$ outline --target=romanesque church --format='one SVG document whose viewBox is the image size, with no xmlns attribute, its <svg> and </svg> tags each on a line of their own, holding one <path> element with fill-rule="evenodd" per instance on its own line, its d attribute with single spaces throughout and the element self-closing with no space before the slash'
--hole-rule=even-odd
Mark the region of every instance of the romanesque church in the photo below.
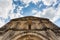
<svg viewBox="0 0 60 40">
<path fill-rule="evenodd" d="M 31 16 L 25 16 L 27 17 L 23 17 L 10 20 L 11 21 L 6 24 L 1 28 L 0 29 L 0 40 L 60 40 L 60 28 L 49 20 L 50 19 L 37 17 Z"/>
</svg>

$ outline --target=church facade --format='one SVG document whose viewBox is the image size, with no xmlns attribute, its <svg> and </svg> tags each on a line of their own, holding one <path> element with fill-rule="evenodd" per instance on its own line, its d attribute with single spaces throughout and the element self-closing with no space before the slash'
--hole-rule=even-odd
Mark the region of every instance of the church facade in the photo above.
<svg viewBox="0 0 60 40">
<path fill-rule="evenodd" d="M 27 16 L 25 17 L 24 17 L 13 19 L 2 27 L 1 29 L 0 27 L 0 40 L 60 40 L 60 28 L 50 21 L 49 19 L 36 17 L 32 16 Z"/>
</svg>

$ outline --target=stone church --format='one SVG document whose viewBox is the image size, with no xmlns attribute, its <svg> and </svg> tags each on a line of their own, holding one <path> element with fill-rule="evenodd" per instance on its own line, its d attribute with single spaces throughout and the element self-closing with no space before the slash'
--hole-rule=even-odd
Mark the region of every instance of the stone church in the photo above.
<svg viewBox="0 0 60 40">
<path fill-rule="evenodd" d="M 50 19 L 36 17 L 32 16 L 25 16 L 27 17 L 23 17 L 10 20 L 11 21 L 6 24 L 1 28 L 0 29 L 0 40 L 60 40 L 60 28 L 49 20 Z"/>
</svg>

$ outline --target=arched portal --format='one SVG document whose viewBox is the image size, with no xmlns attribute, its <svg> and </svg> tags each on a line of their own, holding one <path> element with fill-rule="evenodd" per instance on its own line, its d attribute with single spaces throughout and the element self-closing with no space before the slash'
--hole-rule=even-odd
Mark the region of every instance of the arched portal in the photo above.
<svg viewBox="0 0 60 40">
<path fill-rule="evenodd" d="M 25 35 L 23 36 L 18 38 L 17 40 L 42 40 L 42 39 L 34 35 Z"/>
<path fill-rule="evenodd" d="M 19 35 L 12 39 L 13 40 L 44 40 L 38 36 L 34 35 L 27 35 L 19 36 Z"/>
</svg>

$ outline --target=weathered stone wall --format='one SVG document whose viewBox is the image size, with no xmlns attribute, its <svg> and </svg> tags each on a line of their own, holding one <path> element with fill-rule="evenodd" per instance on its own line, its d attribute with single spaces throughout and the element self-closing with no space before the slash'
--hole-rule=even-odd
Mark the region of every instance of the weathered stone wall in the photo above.
<svg viewBox="0 0 60 40">
<path fill-rule="evenodd" d="M 40 38 L 42 40 L 58 40 L 56 35 L 50 30 L 46 31 L 31 31 L 33 30 L 29 31 L 15 31 L 9 30 L 8 32 L 4 34 L 2 40 L 14 40 L 22 38 L 20 37 L 24 38 L 28 37 L 26 38 L 30 38 L 28 36 L 33 35 Z M 21 36 L 24 36 L 27 35 L 26 37 L 23 37 Z M 33 40 L 33 37 L 32 38 Z M 38 40 L 39 40 L 39 39 L 38 38 Z"/>
<path fill-rule="evenodd" d="M 25 40 L 23 39 L 28 40 L 59 40 L 60 39 L 60 35 L 59 37 L 58 34 L 53 31 L 57 31 L 60 32 L 60 31 L 56 30 L 53 29 L 57 29 L 59 28 L 47 19 L 40 18 L 36 17 L 26 17 L 24 18 L 16 19 L 12 20 L 3 27 L 4 28 L 6 29 L 4 30 L 3 31 L 3 35 L 0 36 L 0 40 Z M 47 30 L 45 29 L 50 28 Z M 51 30 L 52 29 L 54 30 Z"/>
</svg>

